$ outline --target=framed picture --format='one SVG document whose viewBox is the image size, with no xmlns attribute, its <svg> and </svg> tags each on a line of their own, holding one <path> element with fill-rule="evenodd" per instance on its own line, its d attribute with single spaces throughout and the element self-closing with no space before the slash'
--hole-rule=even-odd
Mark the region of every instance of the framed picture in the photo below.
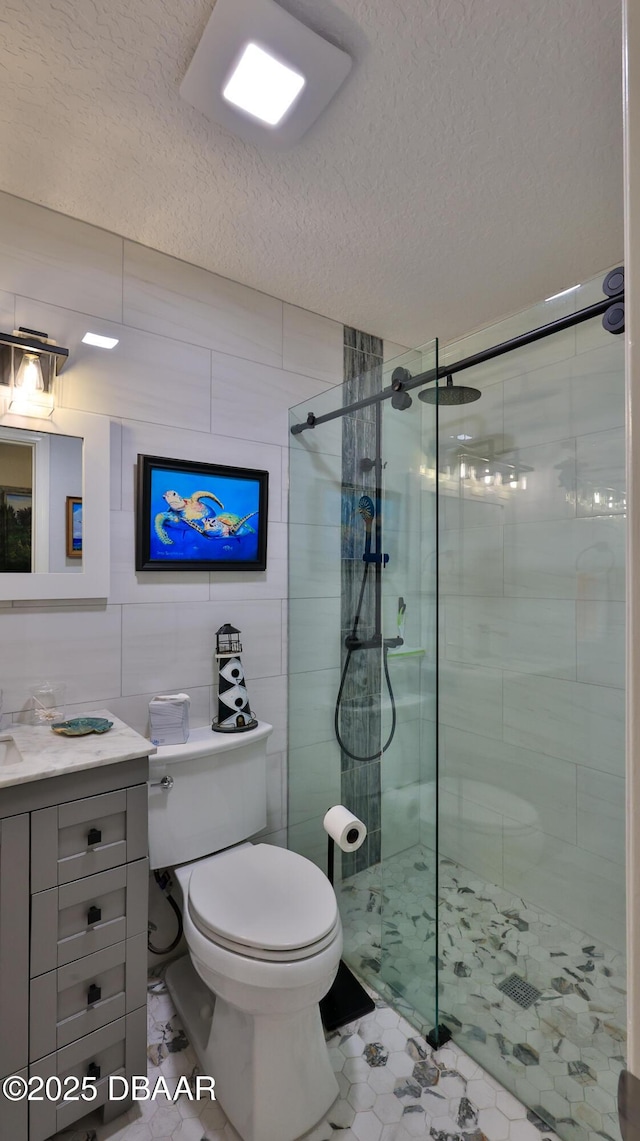
<svg viewBox="0 0 640 1141">
<path fill-rule="evenodd" d="M 66 501 L 66 558 L 82 558 L 82 498 L 67 496 Z"/>
<path fill-rule="evenodd" d="M 29 573 L 32 569 L 32 488 L 0 487 L 0 573 Z"/>
<path fill-rule="evenodd" d="M 142 455 L 137 457 L 136 570 L 264 571 L 266 567 L 268 485 L 268 473 L 264 471 Z"/>
</svg>

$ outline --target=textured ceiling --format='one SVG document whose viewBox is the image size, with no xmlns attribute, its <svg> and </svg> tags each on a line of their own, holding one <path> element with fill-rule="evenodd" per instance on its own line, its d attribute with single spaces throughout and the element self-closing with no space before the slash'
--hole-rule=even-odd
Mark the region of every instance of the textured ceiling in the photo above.
<svg viewBox="0 0 640 1141">
<path fill-rule="evenodd" d="M 622 146 L 620 8 L 618 0 L 286 0 L 281 5 L 353 55 L 354 69 L 327 111 L 294 150 L 276 153 L 248 146 L 180 100 L 177 89 L 213 7 L 210 0 L 3 0 L 0 15 L 0 188 L 89 221 L 297 304 L 405 344 L 418 344 L 437 334 L 445 341 L 561 289 L 615 262 L 622 255 Z"/>
</svg>

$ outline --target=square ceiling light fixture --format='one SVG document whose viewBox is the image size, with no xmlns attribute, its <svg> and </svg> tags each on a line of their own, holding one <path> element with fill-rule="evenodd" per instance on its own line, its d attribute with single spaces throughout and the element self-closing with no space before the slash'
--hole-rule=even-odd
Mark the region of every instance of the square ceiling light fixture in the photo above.
<svg viewBox="0 0 640 1141">
<path fill-rule="evenodd" d="M 249 142 L 284 149 L 298 141 L 328 104 L 343 82 L 351 68 L 351 58 L 282 9 L 274 0 L 218 0 L 180 88 L 180 95 L 189 103 L 208 117 Z"/>
</svg>

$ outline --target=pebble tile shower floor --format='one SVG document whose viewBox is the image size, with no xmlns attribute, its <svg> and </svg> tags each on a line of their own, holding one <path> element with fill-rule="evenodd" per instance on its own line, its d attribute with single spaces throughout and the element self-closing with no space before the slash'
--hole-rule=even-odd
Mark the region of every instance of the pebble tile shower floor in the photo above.
<svg viewBox="0 0 640 1141">
<path fill-rule="evenodd" d="M 623 955 L 602 945 L 552 915 L 543 912 L 449 860 L 439 860 L 439 1019 L 453 1030 L 457 1044 L 482 1057 L 492 1074 L 529 1106 L 536 1108 L 566 1141 L 620 1141 L 616 1102 L 617 1082 L 624 1060 L 626 1029 L 626 975 Z M 349 962 L 425 1034 L 434 1021 L 422 1022 L 419 1013 L 432 986 L 436 953 L 433 852 L 418 846 L 391 857 L 343 882 L 340 896 Z M 499 988 L 513 974 L 540 993 L 526 1008 Z"/>
<path fill-rule="evenodd" d="M 482 1071 L 480 1067 L 457 1048 L 445 1048 L 435 1054 L 414 1028 L 383 1001 L 377 998 L 374 1012 L 328 1036 L 329 1053 L 341 1092 L 324 1121 L 305 1136 L 305 1141 L 412 1141 L 416 1138 L 429 1138 L 433 1141 L 558 1141 L 554 1134 L 537 1118 Z M 54 1141 L 240 1141 L 217 1102 L 192 1102 L 182 1095 L 174 1106 L 161 1099 L 139 1105 L 107 1126 L 85 1122 L 82 1129 L 71 1129 L 57 1135 Z M 199 1071 L 196 1058 L 176 1015 L 160 971 L 149 980 L 149 1021 L 148 1072 L 151 1083 L 161 1074 L 172 1089 L 181 1075 L 194 1076 Z"/>
</svg>

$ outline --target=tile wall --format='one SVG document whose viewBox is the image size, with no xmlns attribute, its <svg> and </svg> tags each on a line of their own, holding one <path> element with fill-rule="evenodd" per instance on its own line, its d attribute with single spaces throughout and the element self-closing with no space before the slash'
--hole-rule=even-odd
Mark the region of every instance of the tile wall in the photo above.
<svg viewBox="0 0 640 1141">
<path fill-rule="evenodd" d="M 23 715 L 32 685 L 45 679 L 66 682 L 69 715 L 104 706 L 146 734 L 148 701 L 154 694 L 182 689 L 190 693 L 192 724 L 207 724 L 215 707 L 213 656 L 215 629 L 228 620 L 241 629 L 249 694 L 257 714 L 275 725 L 269 744 L 268 835 L 284 843 L 286 800 L 286 650 L 288 437 L 288 406 L 343 381 L 343 326 L 104 231 L 2 193 L 0 197 L 0 323 L 6 331 L 20 325 L 44 330 L 70 350 L 70 362 L 60 379 L 60 405 L 109 417 L 112 429 L 111 498 L 111 592 L 106 602 L 71 604 L 0 604 L 0 687 L 4 692 L 4 721 Z M 134 472 L 138 452 L 266 469 L 270 474 L 268 570 L 263 574 L 138 573 L 134 569 Z M 111 352 L 80 344 L 86 330 L 119 337 L 119 345 Z"/>
</svg>

